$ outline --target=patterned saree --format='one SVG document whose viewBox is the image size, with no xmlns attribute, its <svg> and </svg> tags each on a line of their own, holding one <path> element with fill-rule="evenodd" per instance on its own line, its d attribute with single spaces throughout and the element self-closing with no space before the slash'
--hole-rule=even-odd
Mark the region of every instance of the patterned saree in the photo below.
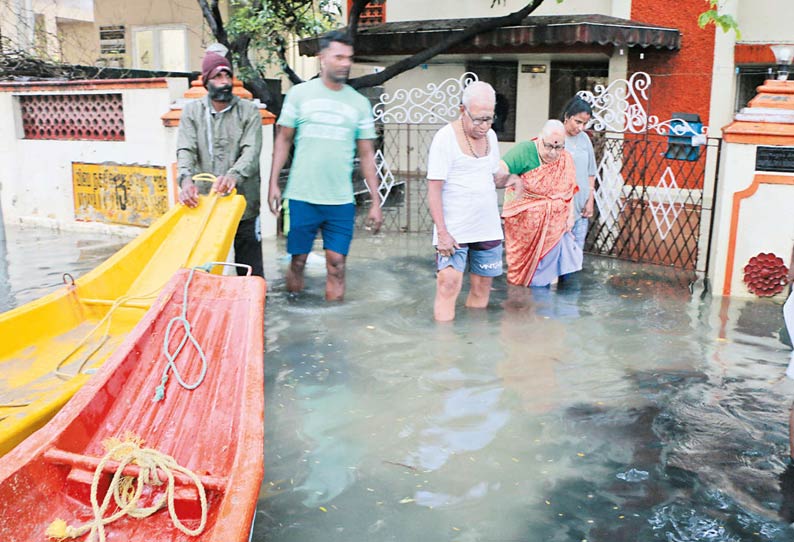
<svg viewBox="0 0 794 542">
<path fill-rule="evenodd" d="M 513 188 L 509 188 L 505 198 L 502 216 L 504 220 L 506 256 L 508 270 L 507 279 L 510 284 L 528 286 L 538 266 L 539 261 L 559 242 L 566 231 L 573 196 L 578 189 L 576 182 L 573 159 L 567 151 L 563 151 L 556 162 L 542 164 L 536 168 L 522 174 L 523 192 L 522 197 L 511 199 Z"/>
</svg>

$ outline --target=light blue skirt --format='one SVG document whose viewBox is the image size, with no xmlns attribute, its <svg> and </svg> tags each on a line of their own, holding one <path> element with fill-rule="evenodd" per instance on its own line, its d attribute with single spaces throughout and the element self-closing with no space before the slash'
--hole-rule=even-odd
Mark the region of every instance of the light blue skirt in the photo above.
<svg viewBox="0 0 794 542">
<path fill-rule="evenodd" d="M 570 232 L 566 232 L 558 243 L 541 259 L 530 283 L 530 287 L 544 287 L 549 285 L 555 281 L 559 276 L 564 275 L 582 270 L 583 252 L 576 242 L 574 235 Z"/>
</svg>

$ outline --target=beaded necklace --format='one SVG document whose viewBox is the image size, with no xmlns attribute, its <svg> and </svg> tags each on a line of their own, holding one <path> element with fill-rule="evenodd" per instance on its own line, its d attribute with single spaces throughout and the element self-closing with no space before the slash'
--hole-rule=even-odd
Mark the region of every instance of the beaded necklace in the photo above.
<svg viewBox="0 0 794 542">
<path fill-rule="evenodd" d="M 461 120 L 461 129 L 463 133 L 469 149 L 471 153 L 474 157 L 479 159 L 484 156 L 488 156 L 490 153 L 490 146 L 488 138 L 486 133 L 486 149 L 484 155 L 480 156 L 474 151 L 473 146 L 471 142 L 463 124 L 462 119 Z"/>
</svg>

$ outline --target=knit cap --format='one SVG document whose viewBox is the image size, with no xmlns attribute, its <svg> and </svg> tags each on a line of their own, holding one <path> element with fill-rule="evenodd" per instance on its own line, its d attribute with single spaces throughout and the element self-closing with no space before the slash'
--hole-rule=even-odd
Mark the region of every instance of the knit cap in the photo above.
<svg viewBox="0 0 794 542">
<path fill-rule="evenodd" d="M 231 74 L 233 73 L 231 65 L 225 55 L 227 50 L 222 44 L 214 44 L 208 47 L 202 62 L 202 82 L 206 88 L 207 82 L 215 76 L 221 71 L 225 69 Z"/>
</svg>

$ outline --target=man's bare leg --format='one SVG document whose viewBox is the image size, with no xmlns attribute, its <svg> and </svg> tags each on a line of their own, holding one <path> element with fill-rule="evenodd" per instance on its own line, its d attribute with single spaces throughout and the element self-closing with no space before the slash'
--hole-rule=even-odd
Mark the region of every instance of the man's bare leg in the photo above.
<svg viewBox="0 0 794 542">
<path fill-rule="evenodd" d="M 465 306 L 471 308 L 486 308 L 488 304 L 493 278 L 474 274 L 470 274 L 470 289 Z"/>
<path fill-rule="evenodd" d="M 345 268 L 346 256 L 330 250 L 326 250 L 326 267 L 327 271 L 326 284 L 326 301 L 342 301 L 345 293 Z"/>
<path fill-rule="evenodd" d="M 455 303 L 462 286 L 463 274 L 451 267 L 447 267 L 437 272 L 437 289 L 434 304 L 434 317 L 436 321 L 449 321 L 454 320 L 455 314 Z"/>
<path fill-rule="evenodd" d="M 304 272 L 308 254 L 297 254 L 292 256 L 286 279 L 288 292 L 295 293 L 301 292 L 303 289 L 305 284 L 304 277 Z"/>
</svg>

